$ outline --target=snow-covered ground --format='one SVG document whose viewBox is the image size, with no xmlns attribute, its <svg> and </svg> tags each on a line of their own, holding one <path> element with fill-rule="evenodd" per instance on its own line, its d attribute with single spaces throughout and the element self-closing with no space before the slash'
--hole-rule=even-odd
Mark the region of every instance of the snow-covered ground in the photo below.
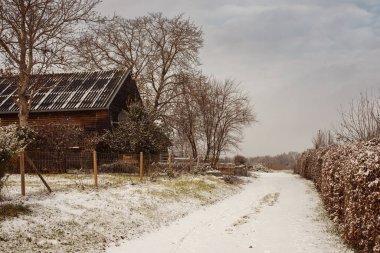
<svg viewBox="0 0 380 253">
<path fill-rule="evenodd" d="M 292 253 L 296 252 L 321 253 L 346 253 L 353 252 L 345 247 L 326 216 L 321 205 L 320 200 L 311 183 L 295 175 L 288 173 L 262 173 L 258 179 L 245 186 L 244 191 L 212 206 L 204 207 L 169 226 L 136 239 L 124 241 L 121 245 L 109 247 L 106 252 L 111 253 L 123 252 L 156 253 L 188 253 L 192 252 L 203 253 L 209 252 L 228 253 L 233 252 L 240 253 L 249 252 L 272 253 Z"/>
<path fill-rule="evenodd" d="M 159 179 L 155 182 L 146 182 L 141 184 L 134 178 L 115 176 L 103 176 L 108 183 L 108 187 L 104 183 L 98 190 L 86 185 L 85 189 L 81 190 L 82 179 L 65 175 L 50 175 L 45 178 L 55 190 L 51 195 L 47 194 L 38 178 L 32 177 L 27 177 L 27 197 L 20 197 L 19 177 L 10 178 L 5 193 L 11 199 L 0 204 L 13 204 L 17 203 L 27 207 L 30 211 L 15 218 L 0 219 L 0 252 L 104 252 L 109 244 L 118 245 L 119 241 L 135 238 L 147 232 L 155 230 L 200 208 L 225 198 L 241 190 L 240 187 L 227 184 L 223 181 L 212 176 L 186 176 L 172 180 L 166 179 Z"/>
</svg>

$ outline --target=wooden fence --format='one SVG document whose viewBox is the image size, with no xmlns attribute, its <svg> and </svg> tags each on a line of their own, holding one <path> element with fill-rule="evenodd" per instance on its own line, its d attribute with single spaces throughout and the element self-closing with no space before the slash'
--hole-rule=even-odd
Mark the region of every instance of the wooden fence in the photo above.
<svg viewBox="0 0 380 253">
<path fill-rule="evenodd" d="M 33 174 L 38 175 L 48 192 L 53 191 L 49 185 L 49 180 L 45 180 L 45 175 L 60 174 L 68 174 L 87 175 L 86 180 L 86 185 L 91 185 L 95 188 L 99 186 L 99 175 L 110 175 L 128 174 L 138 177 L 141 182 L 146 176 L 150 176 L 155 173 L 160 174 L 164 174 L 170 171 L 178 169 L 178 161 L 176 161 L 176 166 L 172 166 L 175 161 L 172 153 L 166 154 L 159 154 L 155 155 L 151 154 L 127 154 L 105 153 L 94 151 L 66 150 L 68 151 L 56 151 L 52 152 L 38 151 L 23 151 L 19 153 L 18 165 L 12 173 L 20 173 L 21 179 L 21 195 L 26 196 L 26 174 Z M 183 160 L 188 166 L 183 171 L 188 172 L 191 168 L 194 160 L 189 158 L 187 161 Z M 89 182 L 90 175 L 93 179 Z"/>
<path fill-rule="evenodd" d="M 200 163 L 200 158 L 194 159 L 190 157 L 174 157 L 173 153 L 163 154 L 127 154 L 105 153 L 94 151 L 67 150 L 63 151 L 46 152 L 44 151 L 23 151 L 19 153 L 18 165 L 12 173 L 16 174 L 20 173 L 21 193 L 24 197 L 26 194 L 26 174 L 33 175 L 37 175 L 40 179 L 33 177 L 31 184 L 36 184 L 36 180 L 41 181 L 48 192 L 62 188 L 66 188 L 75 185 L 79 186 L 83 189 L 88 186 L 96 188 L 100 186 L 108 186 L 121 181 L 120 179 L 128 177 L 132 180 L 143 181 L 147 177 L 152 179 L 158 176 L 173 176 L 183 173 L 207 173 L 211 170 L 215 173 L 208 164 Z M 234 175 L 247 176 L 247 171 L 246 167 L 227 166 L 227 164 L 218 164 L 217 168 L 219 172 L 214 175 Z M 65 178 L 66 182 L 55 183 L 61 179 L 59 177 Z M 56 176 L 53 174 L 61 174 Z"/>
</svg>

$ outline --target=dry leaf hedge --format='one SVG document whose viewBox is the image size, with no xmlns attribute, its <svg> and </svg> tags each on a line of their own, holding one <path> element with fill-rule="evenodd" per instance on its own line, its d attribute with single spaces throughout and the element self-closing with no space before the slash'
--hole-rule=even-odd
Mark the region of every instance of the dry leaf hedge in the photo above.
<svg viewBox="0 0 380 253">
<path fill-rule="evenodd" d="M 314 150 L 308 150 L 303 153 L 298 160 L 296 165 L 295 172 L 308 179 L 313 180 L 317 188 L 320 192 L 325 206 L 332 219 L 338 224 L 345 240 L 361 252 L 380 253 L 380 139 L 374 139 L 370 141 L 347 145 L 336 145 Z"/>
</svg>

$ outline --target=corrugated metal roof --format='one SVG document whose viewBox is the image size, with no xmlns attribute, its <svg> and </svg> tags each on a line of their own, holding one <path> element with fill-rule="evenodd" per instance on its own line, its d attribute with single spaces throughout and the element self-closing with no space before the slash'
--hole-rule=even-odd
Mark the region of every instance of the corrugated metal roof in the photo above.
<svg viewBox="0 0 380 253">
<path fill-rule="evenodd" d="M 129 74 L 129 70 L 111 70 L 109 71 L 88 72 L 66 73 L 39 75 L 33 76 L 32 81 L 37 84 L 38 89 L 34 93 L 31 106 L 32 112 L 51 111 L 61 111 L 84 110 L 103 109 L 107 108 L 111 102 L 111 100 L 117 92 Z M 17 94 L 17 77 L 0 77 L 0 113 L 14 113 L 18 112 L 18 108 L 16 104 Z"/>
</svg>

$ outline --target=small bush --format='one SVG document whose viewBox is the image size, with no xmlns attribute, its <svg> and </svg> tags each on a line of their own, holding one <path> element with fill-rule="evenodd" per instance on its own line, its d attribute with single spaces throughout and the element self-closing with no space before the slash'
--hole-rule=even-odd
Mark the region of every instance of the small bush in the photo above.
<svg viewBox="0 0 380 253">
<path fill-rule="evenodd" d="M 234 158 L 234 164 L 237 165 L 242 165 L 247 163 L 247 158 L 241 155 L 236 155 Z"/>
<path fill-rule="evenodd" d="M 3 178 L 7 172 L 13 169 L 16 164 L 17 155 L 21 148 L 25 148 L 32 138 L 34 132 L 27 128 L 20 128 L 15 125 L 10 125 L 8 126 L 0 127 L 0 200 L 1 198 L 1 191 L 4 184 Z"/>
</svg>

